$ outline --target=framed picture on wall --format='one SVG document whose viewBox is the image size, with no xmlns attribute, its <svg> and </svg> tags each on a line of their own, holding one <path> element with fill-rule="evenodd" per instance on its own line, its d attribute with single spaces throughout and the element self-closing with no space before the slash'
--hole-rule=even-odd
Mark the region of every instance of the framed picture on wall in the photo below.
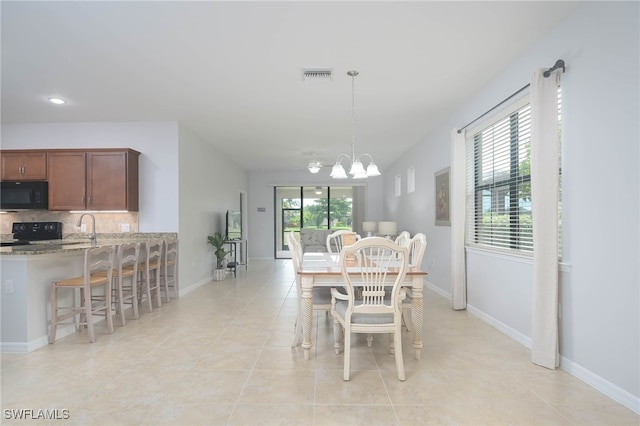
<svg viewBox="0 0 640 426">
<path fill-rule="evenodd" d="M 435 226 L 451 226 L 450 215 L 450 168 L 446 168 L 435 173 Z"/>
</svg>

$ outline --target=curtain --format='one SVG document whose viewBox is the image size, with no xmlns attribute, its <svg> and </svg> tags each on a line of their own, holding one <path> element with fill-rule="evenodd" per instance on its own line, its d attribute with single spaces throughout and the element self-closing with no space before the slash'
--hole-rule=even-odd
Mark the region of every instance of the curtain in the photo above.
<svg viewBox="0 0 640 426">
<path fill-rule="evenodd" d="M 466 131 L 458 133 L 457 129 L 453 129 L 451 135 L 451 145 L 450 198 L 451 240 L 451 263 L 452 309 L 457 310 L 466 309 L 467 302 L 466 297 L 466 273 L 465 250 L 465 228 L 466 206 L 465 169 L 465 157 Z"/>
<path fill-rule="evenodd" d="M 533 269 L 532 350 L 532 362 L 552 370 L 559 366 L 558 329 L 558 236 L 559 158 L 557 90 L 559 81 L 559 73 L 555 73 L 546 79 L 543 75 L 544 70 L 539 70 L 533 73 L 531 85 L 531 182 L 534 259 Z"/>
</svg>

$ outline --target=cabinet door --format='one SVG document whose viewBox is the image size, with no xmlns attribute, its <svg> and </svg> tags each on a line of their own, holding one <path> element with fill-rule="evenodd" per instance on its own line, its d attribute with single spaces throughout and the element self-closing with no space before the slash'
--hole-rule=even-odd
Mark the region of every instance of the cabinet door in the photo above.
<svg viewBox="0 0 640 426">
<path fill-rule="evenodd" d="M 82 152 L 57 152 L 48 154 L 49 194 L 49 210 L 59 210 L 63 211 L 76 210 L 82 210 L 86 209 L 86 155 Z"/>
<path fill-rule="evenodd" d="M 14 180 L 18 181 L 37 180 L 47 180 L 47 174 L 46 153 L 42 152 L 37 153 L 17 152 L 8 153 L 4 151 L 1 155 L 2 159 L 1 164 L 1 180 Z"/>
<path fill-rule="evenodd" d="M 2 166 L 1 179 L 4 180 L 21 180 L 21 172 L 23 164 L 22 154 L 10 153 L 2 153 L 2 158 L 1 162 Z"/>
<path fill-rule="evenodd" d="M 87 209 L 94 210 L 127 210 L 127 152 L 87 152 Z"/>
</svg>

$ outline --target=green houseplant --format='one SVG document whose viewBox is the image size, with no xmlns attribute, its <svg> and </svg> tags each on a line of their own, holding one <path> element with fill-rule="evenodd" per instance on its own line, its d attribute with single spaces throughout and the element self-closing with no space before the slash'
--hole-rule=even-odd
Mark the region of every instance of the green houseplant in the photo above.
<svg viewBox="0 0 640 426">
<path fill-rule="evenodd" d="M 220 232 L 216 232 L 213 236 L 208 236 L 208 243 L 212 245 L 215 249 L 214 253 L 216 258 L 216 269 L 214 275 L 214 279 L 218 281 L 224 279 L 225 273 L 225 267 L 224 263 L 226 256 L 231 252 L 224 249 L 225 243 L 225 238 Z"/>
</svg>

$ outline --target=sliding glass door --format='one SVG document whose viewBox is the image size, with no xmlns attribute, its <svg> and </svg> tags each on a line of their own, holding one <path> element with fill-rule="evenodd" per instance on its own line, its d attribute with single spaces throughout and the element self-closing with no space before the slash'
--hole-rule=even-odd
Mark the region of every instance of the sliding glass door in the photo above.
<svg viewBox="0 0 640 426">
<path fill-rule="evenodd" d="M 275 221 L 275 258 L 290 258 L 285 236 L 286 232 L 299 232 L 301 228 L 324 229 L 342 229 L 351 230 L 353 221 L 352 215 L 353 211 L 353 187 L 301 186 L 294 187 L 274 187 Z"/>
</svg>

